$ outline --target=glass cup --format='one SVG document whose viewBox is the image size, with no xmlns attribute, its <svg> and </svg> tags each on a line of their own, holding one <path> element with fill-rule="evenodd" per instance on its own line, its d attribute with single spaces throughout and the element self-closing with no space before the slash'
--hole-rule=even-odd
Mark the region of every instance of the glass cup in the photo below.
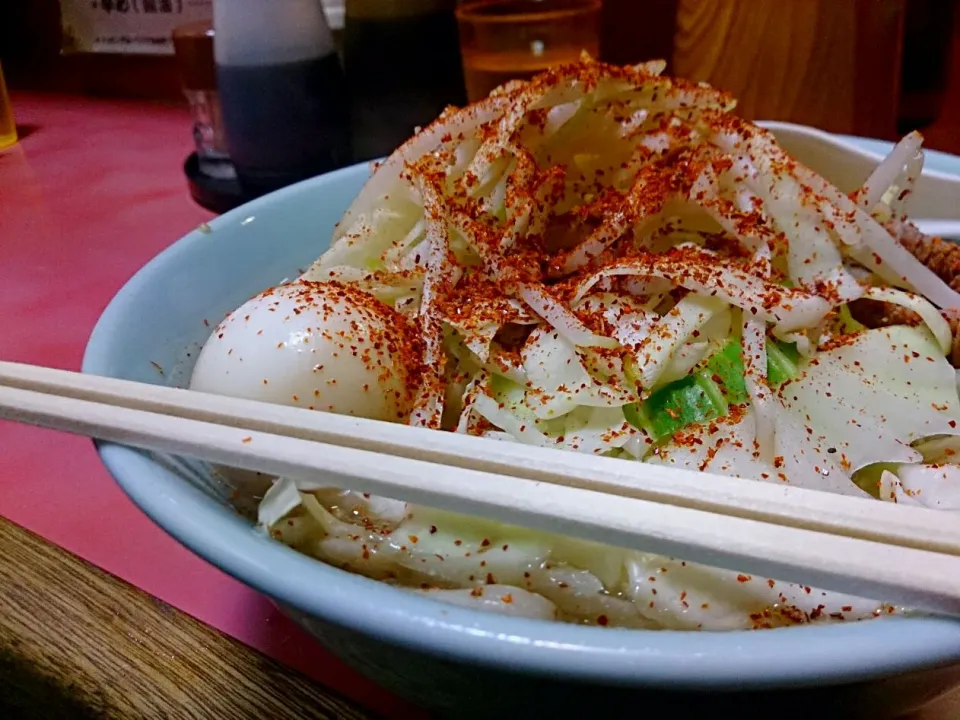
<svg viewBox="0 0 960 720">
<path fill-rule="evenodd" d="M 7 91 L 2 70 L 2 66 L 0 66 L 0 151 L 15 144 L 18 138 L 12 108 Z"/>
<path fill-rule="evenodd" d="M 461 51 L 468 98 L 471 102 L 485 97 L 495 88 L 512 79 L 527 79 L 554 65 L 577 61 L 584 50 L 596 58 L 599 53 L 601 0 L 480 0 L 461 4 L 457 11 Z"/>
<path fill-rule="evenodd" d="M 220 179 L 233 179 L 236 175 L 226 150 L 222 115 L 216 80 L 214 57 L 214 29 L 208 20 L 176 27 L 172 33 L 176 58 L 184 94 L 189 104 L 193 123 L 193 135 L 200 170 L 203 174 Z"/>
</svg>

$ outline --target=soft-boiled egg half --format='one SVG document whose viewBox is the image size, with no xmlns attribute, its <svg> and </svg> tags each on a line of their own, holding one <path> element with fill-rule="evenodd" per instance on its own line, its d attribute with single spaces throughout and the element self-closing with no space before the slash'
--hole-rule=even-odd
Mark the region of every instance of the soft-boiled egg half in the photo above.
<svg viewBox="0 0 960 720">
<path fill-rule="evenodd" d="M 299 280 L 267 290 L 244 304 L 219 323 L 200 352 L 189 384 L 192 390 L 386 421 L 403 421 L 408 417 L 415 395 L 420 357 L 416 336 L 407 319 L 366 292 L 340 283 Z"/>
</svg>

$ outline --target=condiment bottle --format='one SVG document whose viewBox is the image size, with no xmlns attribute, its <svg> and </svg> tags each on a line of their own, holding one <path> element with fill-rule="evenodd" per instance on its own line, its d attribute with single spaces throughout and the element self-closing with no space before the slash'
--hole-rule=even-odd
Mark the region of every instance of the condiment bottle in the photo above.
<svg viewBox="0 0 960 720">
<path fill-rule="evenodd" d="M 412 135 L 416 127 L 427 125 L 437 117 L 447 105 L 462 105 L 466 102 L 455 14 L 456 0 L 345 0 L 344 64 L 350 94 L 353 147 L 355 160 L 366 160 L 388 154 Z"/>
<path fill-rule="evenodd" d="M 350 163 L 349 114 L 343 73 L 320 0 L 216 0 L 214 4 L 215 52 L 218 86 L 228 149 L 245 194 L 257 195 Z"/>
</svg>

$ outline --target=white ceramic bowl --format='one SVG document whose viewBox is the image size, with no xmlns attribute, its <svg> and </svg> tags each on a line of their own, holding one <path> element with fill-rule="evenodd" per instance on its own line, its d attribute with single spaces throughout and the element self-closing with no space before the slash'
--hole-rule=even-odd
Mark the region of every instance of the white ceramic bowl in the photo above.
<svg viewBox="0 0 960 720">
<path fill-rule="evenodd" d="M 326 566 L 253 532 L 249 524 L 230 509 L 202 464 L 105 443 L 98 446 L 103 461 L 130 498 L 160 526 L 206 560 L 274 599 L 310 633 L 364 673 L 406 698 L 456 717 L 566 717 L 597 710 L 601 701 L 636 711 L 659 709 L 683 718 L 704 712 L 771 717 L 894 717 L 960 683 L 960 622 L 934 618 L 891 618 L 859 623 L 748 632 L 658 632 L 575 626 L 499 616 L 443 604 Z M 267 196 L 212 221 L 210 232 L 194 231 L 149 263 L 121 290 L 103 314 L 88 344 L 84 372 L 156 383 L 160 380 L 151 363 L 189 370 L 189 358 L 210 333 L 204 319 L 213 324 L 248 297 L 304 268 L 326 248 L 333 226 L 367 177 L 367 166 L 357 166 L 319 177 Z"/>
</svg>

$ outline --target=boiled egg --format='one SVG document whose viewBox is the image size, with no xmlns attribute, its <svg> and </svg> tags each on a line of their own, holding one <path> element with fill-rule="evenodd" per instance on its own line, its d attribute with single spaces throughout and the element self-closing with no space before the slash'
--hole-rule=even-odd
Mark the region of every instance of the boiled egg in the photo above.
<svg viewBox="0 0 960 720">
<path fill-rule="evenodd" d="M 402 421 L 407 417 L 413 400 L 419 356 L 415 334 L 406 319 L 368 293 L 343 283 L 299 280 L 266 291 L 254 297 L 224 319 L 207 340 L 199 356 L 189 386 L 198 391 L 386 421 Z"/>
<path fill-rule="evenodd" d="M 201 350 L 190 380 L 191 390 L 385 421 L 403 421 L 408 417 L 415 393 L 420 356 L 417 334 L 404 317 L 363 290 L 342 283 L 299 280 L 267 290 L 243 304 L 217 326 Z M 257 472 L 218 466 L 221 476 L 235 492 L 234 501 L 243 505 L 247 499 L 262 497 L 274 479 Z"/>
<path fill-rule="evenodd" d="M 407 419 L 415 394 L 420 356 L 417 335 L 407 319 L 365 291 L 342 283 L 299 280 L 265 291 L 240 306 L 220 323 L 204 344 L 190 379 L 191 390 L 308 409 L 394 422 Z M 260 473 L 219 466 L 220 474 L 237 493 L 236 500 L 263 495 L 274 479 Z"/>
</svg>

